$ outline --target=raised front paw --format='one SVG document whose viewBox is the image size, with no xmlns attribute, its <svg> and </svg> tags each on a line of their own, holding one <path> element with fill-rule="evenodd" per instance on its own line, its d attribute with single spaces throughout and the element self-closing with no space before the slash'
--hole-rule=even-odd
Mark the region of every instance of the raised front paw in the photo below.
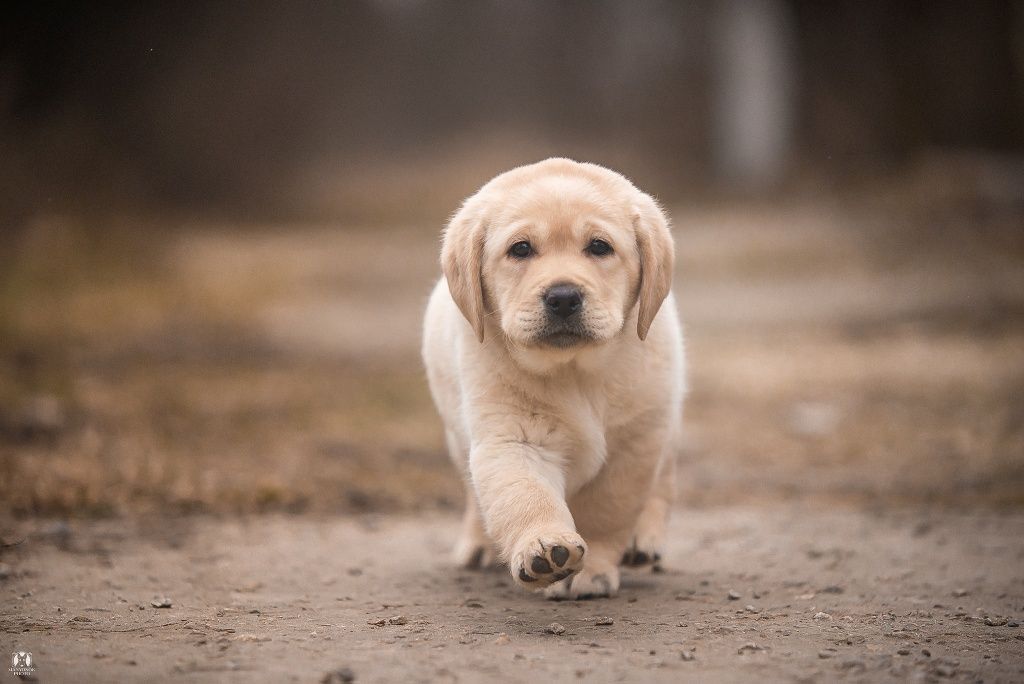
<svg viewBox="0 0 1024 684">
<path fill-rule="evenodd" d="M 522 586 L 529 589 L 542 588 L 571 576 L 580 570 L 587 547 L 583 539 L 576 533 L 567 533 L 545 534 L 524 539 L 510 558 L 510 568 L 513 578 Z"/>
</svg>

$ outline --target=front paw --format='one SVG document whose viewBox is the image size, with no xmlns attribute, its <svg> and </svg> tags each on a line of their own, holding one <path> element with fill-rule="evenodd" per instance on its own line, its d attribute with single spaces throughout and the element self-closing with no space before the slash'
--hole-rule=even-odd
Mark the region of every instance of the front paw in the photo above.
<svg viewBox="0 0 1024 684">
<path fill-rule="evenodd" d="M 618 569 L 612 563 L 590 563 L 578 573 L 562 582 L 549 586 L 545 592 L 547 598 L 555 600 L 580 600 L 616 596 L 619 588 L 620 576 Z"/>
<path fill-rule="evenodd" d="M 531 535 L 522 541 L 510 558 L 510 570 L 513 577 L 520 586 L 530 589 L 542 588 L 571 576 L 580 570 L 587 547 L 583 539 L 573 532 L 551 534 Z"/>
</svg>

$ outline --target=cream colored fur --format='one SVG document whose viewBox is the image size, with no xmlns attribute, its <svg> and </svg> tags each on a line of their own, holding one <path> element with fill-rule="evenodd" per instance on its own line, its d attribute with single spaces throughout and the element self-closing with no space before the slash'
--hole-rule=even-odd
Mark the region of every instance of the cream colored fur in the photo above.
<svg viewBox="0 0 1024 684">
<path fill-rule="evenodd" d="M 423 352 L 432 394 L 445 426 L 449 454 L 468 482 L 463 530 L 455 548 L 456 561 L 469 567 L 499 560 L 508 563 L 514 580 L 526 588 L 543 588 L 555 599 L 616 595 L 620 561 L 627 550 L 639 558 L 654 558 L 661 548 L 672 498 L 677 440 L 684 392 L 684 362 L 681 328 L 672 294 L 673 243 L 665 216 L 655 202 L 620 175 L 602 167 L 563 159 L 551 159 L 499 175 L 466 201 L 445 230 L 441 259 L 444 275 L 433 291 L 425 316 Z M 566 347 L 546 345 L 543 294 L 554 284 L 571 283 L 583 292 L 581 319 L 591 339 Z M 526 239 L 536 251 L 526 260 L 509 255 L 510 246 Z M 599 257 L 585 250 L 595 236 L 611 245 L 614 253 Z"/>
</svg>

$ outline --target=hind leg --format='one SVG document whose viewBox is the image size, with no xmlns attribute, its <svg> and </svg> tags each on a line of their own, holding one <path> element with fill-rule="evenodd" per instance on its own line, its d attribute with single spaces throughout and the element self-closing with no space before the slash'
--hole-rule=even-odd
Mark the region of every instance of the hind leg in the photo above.
<svg viewBox="0 0 1024 684">
<path fill-rule="evenodd" d="M 484 528 L 478 505 L 472 490 L 466 492 L 466 504 L 460 533 L 453 552 L 453 560 L 460 567 L 471 569 L 479 569 L 491 567 L 497 564 L 497 556 Z"/>
<path fill-rule="evenodd" d="M 446 441 L 451 459 L 463 477 L 465 490 L 465 508 L 460 532 L 452 553 L 453 561 L 460 567 L 471 569 L 483 568 L 495 565 L 498 557 L 485 530 L 474 491 L 469 481 L 466 464 L 468 456 L 455 433 L 449 430 L 446 434 Z"/>
<path fill-rule="evenodd" d="M 674 452 L 665 455 L 658 469 L 651 493 L 646 501 L 634 528 L 631 542 L 622 556 L 621 563 L 626 566 L 639 567 L 651 564 L 658 568 L 665 546 L 668 520 L 675 494 L 676 458 Z"/>
</svg>

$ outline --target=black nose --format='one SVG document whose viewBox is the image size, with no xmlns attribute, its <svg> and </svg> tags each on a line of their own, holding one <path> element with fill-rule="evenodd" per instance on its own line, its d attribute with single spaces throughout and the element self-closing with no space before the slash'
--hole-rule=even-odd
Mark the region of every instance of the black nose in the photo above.
<svg viewBox="0 0 1024 684">
<path fill-rule="evenodd" d="M 582 302 L 582 295 L 575 286 L 561 284 L 553 286 L 545 292 L 543 299 L 547 310 L 550 314 L 567 319 L 580 309 Z"/>
</svg>

